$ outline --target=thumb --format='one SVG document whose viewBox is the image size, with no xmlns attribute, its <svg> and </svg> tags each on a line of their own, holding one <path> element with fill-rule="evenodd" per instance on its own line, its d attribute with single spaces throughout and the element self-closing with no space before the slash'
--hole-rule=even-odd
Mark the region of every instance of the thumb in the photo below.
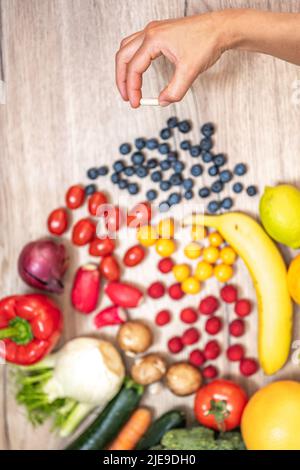
<svg viewBox="0 0 300 470">
<path fill-rule="evenodd" d="M 175 70 L 175 72 L 170 82 L 163 91 L 159 94 L 159 102 L 161 106 L 166 106 L 172 103 L 180 101 L 185 95 L 191 86 L 198 74 L 193 70 L 192 66 L 178 64 Z"/>
</svg>

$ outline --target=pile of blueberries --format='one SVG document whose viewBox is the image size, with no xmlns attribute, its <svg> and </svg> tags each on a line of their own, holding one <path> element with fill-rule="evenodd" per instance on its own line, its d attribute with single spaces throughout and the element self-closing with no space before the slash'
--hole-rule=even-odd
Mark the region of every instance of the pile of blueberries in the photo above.
<svg viewBox="0 0 300 470">
<path fill-rule="evenodd" d="M 223 167 L 227 161 L 224 154 L 212 154 L 213 142 L 212 137 L 215 131 L 213 123 L 205 123 L 200 130 L 202 135 L 199 144 L 193 145 L 189 140 L 185 139 L 180 142 L 181 151 L 189 154 L 191 158 L 195 158 L 202 161 L 202 163 L 196 163 L 191 166 L 188 177 L 185 163 L 181 160 L 178 150 L 172 150 L 171 146 L 167 141 L 172 138 L 175 128 L 182 134 L 187 134 L 191 129 L 191 123 L 187 120 L 179 121 L 177 117 L 170 117 L 167 121 L 167 126 L 161 130 L 159 135 L 160 139 L 154 138 L 147 139 L 139 137 L 134 142 L 135 149 L 128 143 L 120 144 L 119 153 L 127 158 L 115 161 L 112 166 L 111 182 L 122 190 L 126 190 L 132 195 L 138 194 L 140 190 L 139 184 L 132 181 L 132 177 L 145 178 L 149 177 L 154 184 L 158 186 L 159 190 L 154 188 L 147 191 L 146 196 L 149 201 L 155 201 L 162 192 L 172 191 L 165 200 L 160 202 L 159 206 L 160 212 L 167 212 L 172 205 L 180 203 L 182 199 L 189 200 L 193 199 L 195 195 L 196 178 L 200 177 L 206 170 L 210 177 L 217 177 L 210 186 L 201 187 L 197 192 L 200 199 L 205 199 L 222 192 L 226 184 L 230 183 L 235 176 L 242 177 L 248 170 L 244 163 L 237 164 L 232 171 Z M 223 199 L 219 198 L 209 201 L 207 208 L 208 212 L 215 213 L 220 209 L 229 210 L 233 207 L 233 200 L 230 196 Z M 94 180 L 101 176 L 107 176 L 111 170 L 108 166 L 93 167 L 87 171 L 87 175 L 90 180 Z M 240 182 L 234 182 L 232 188 L 234 193 L 241 193 L 244 189 L 244 185 Z M 254 196 L 258 193 L 256 187 L 252 185 L 245 188 L 248 196 Z M 86 194 L 89 195 L 96 191 L 96 186 L 90 183 L 86 188 Z M 154 157 L 145 155 L 145 151 L 156 152 L 160 155 Z M 179 189 L 174 191 L 175 187 Z"/>
</svg>

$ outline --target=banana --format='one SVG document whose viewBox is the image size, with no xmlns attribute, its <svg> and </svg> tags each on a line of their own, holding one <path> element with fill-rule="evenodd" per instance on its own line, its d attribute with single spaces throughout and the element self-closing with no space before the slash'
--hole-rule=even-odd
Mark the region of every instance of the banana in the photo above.
<svg viewBox="0 0 300 470">
<path fill-rule="evenodd" d="M 184 225 L 195 225 L 208 226 L 217 229 L 228 243 L 234 247 L 238 254 L 245 262 L 252 277 L 256 291 L 258 304 L 258 354 L 261 366 L 267 375 L 271 375 L 277 372 L 285 363 L 289 355 L 292 333 L 292 319 L 293 313 L 292 304 L 287 285 L 287 273 L 284 261 L 278 249 L 274 243 L 255 220 L 246 214 L 233 212 L 216 216 L 196 214 L 186 217 L 183 222 Z"/>
</svg>

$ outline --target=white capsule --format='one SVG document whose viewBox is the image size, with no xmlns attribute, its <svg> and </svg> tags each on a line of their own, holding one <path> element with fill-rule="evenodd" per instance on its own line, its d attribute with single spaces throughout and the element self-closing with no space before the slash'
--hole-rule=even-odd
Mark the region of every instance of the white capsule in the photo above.
<svg viewBox="0 0 300 470">
<path fill-rule="evenodd" d="M 159 102 L 158 98 L 141 98 L 140 103 L 141 106 L 159 106 Z"/>
</svg>

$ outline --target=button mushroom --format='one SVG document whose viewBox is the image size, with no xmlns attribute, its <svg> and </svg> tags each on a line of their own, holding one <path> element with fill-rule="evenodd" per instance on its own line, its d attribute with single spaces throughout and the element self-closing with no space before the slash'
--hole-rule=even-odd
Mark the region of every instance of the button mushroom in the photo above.
<svg viewBox="0 0 300 470">
<path fill-rule="evenodd" d="M 170 366 L 167 372 L 166 379 L 168 388 L 176 395 L 180 396 L 184 396 L 192 394 L 196 392 L 200 387 L 202 383 L 202 376 L 200 372 L 197 368 L 190 364 L 186 362 L 179 362 Z"/>
<path fill-rule="evenodd" d="M 131 374 L 133 379 L 138 383 L 142 385 L 149 385 L 160 380 L 166 373 L 167 368 L 166 362 L 162 357 L 157 354 L 150 354 L 136 361 L 131 370 Z"/>
<path fill-rule="evenodd" d="M 119 330 L 117 337 L 117 341 L 121 349 L 126 352 L 136 354 L 145 352 L 151 345 L 153 341 L 153 335 L 151 329 L 147 325 L 142 322 L 137 320 L 138 321 L 129 321 L 122 325 Z"/>
</svg>

